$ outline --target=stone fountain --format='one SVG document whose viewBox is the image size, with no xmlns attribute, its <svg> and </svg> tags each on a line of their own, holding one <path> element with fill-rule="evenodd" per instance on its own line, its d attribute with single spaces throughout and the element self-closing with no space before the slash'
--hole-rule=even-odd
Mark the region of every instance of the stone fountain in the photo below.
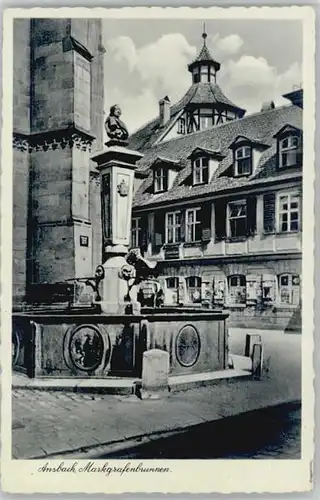
<svg viewBox="0 0 320 500">
<path fill-rule="evenodd" d="M 155 349 L 168 353 L 170 377 L 194 375 L 208 379 L 208 373 L 228 372 L 228 347 L 227 312 L 207 309 L 179 307 L 175 308 L 153 307 L 143 308 L 137 298 L 139 284 L 153 274 L 155 264 L 144 259 L 138 251 L 129 251 L 133 187 L 136 165 L 143 155 L 139 152 L 128 149 L 126 141 L 128 137 L 127 129 L 120 119 L 120 109 L 114 105 L 105 125 L 110 139 L 103 152 L 93 157 L 100 175 L 103 241 L 102 261 L 92 277 L 83 277 L 63 283 L 65 289 L 71 291 L 80 283 L 93 291 L 91 304 L 81 308 L 71 301 L 65 306 L 55 307 L 50 302 L 46 304 L 34 303 L 26 310 L 13 313 L 12 343 L 13 347 L 13 369 L 26 372 L 30 378 L 88 378 L 111 379 L 124 377 L 141 380 L 146 352 Z"/>
</svg>

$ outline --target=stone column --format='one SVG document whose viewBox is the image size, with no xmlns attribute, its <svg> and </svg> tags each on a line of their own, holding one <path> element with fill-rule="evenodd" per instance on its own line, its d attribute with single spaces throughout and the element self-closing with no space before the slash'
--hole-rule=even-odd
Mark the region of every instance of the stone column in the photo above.
<svg viewBox="0 0 320 500">
<path fill-rule="evenodd" d="M 113 145 L 104 152 L 92 158 L 97 164 L 97 169 L 100 173 L 101 181 L 102 232 L 103 244 L 103 264 L 105 276 L 101 285 L 101 293 L 102 299 L 100 303 L 103 313 L 113 313 L 123 314 L 128 303 L 126 299 L 128 292 L 128 282 L 120 277 L 122 272 L 130 269 L 125 258 L 129 248 L 130 242 L 131 218 L 133 192 L 134 172 L 136 168 L 136 162 L 141 159 L 143 155 L 120 145 Z"/>
</svg>

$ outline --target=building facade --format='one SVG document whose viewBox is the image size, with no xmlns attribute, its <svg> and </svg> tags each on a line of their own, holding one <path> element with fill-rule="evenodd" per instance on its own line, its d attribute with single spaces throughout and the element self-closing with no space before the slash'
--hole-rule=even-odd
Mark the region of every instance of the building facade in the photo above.
<svg viewBox="0 0 320 500">
<path fill-rule="evenodd" d="M 172 105 L 167 95 L 159 101 L 159 115 L 131 136 L 129 147 L 144 153 L 136 174 L 132 224 L 132 247 L 140 247 L 147 258 L 157 260 L 166 305 L 188 304 L 229 308 L 232 325 L 295 328 L 300 323 L 301 293 L 302 206 L 302 89 L 286 94 L 289 105 L 277 108 L 271 103 L 264 104 L 260 112 L 250 115 L 224 95 L 217 82 L 220 65 L 210 54 L 203 33 L 203 46 L 197 58 L 188 65 L 192 84 L 179 102 Z M 99 19 L 19 19 L 14 21 L 13 139 L 13 304 L 20 305 L 33 301 L 33 294 L 39 283 L 60 283 L 76 277 L 91 276 L 102 257 L 101 208 L 99 176 L 90 158 L 103 147 L 104 104 L 102 27 Z"/>
<path fill-rule="evenodd" d="M 92 275 L 92 269 L 101 261 L 100 188 L 94 166 L 90 159 L 94 151 L 102 148 L 104 92 L 103 83 L 103 56 L 101 19 L 16 19 L 14 23 L 13 98 L 13 304 L 23 304 L 32 298 L 33 285 L 44 282 L 53 283 L 77 276 Z"/>
<path fill-rule="evenodd" d="M 197 58 L 188 67 L 192 77 L 191 87 L 177 104 L 171 105 L 168 95 L 159 102 L 159 116 L 137 131 L 131 138 L 130 147 L 145 153 L 139 164 L 140 177 L 135 194 L 132 224 L 132 246 L 141 248 L 147 258 L 157 260 L 166 305 L 197 305 L 230 309 L 230 323 L 241 327 L 253 327 L 299 329 L 301 325 L 302 192 L 302 148 L 303 144 L 302 123 L 303 93 L 301 89 L 286 94 L 288 105 L 276 108 L 273 102 L 263 104 L 260 112 L 250 115 L 226 97 L 217 83 L 217 74 L 221 65 L 212 58 L 206 45 L 206 34 L 203 34 L 203 46 Z"/>
</svg>

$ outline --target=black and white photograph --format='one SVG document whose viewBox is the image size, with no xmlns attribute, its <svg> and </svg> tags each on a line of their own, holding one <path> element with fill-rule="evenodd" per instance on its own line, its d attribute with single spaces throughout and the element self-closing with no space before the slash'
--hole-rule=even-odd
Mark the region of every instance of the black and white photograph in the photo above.
<svg viewBox="0 0 320 500">
<path fill-rule="evenodd" d="M 313 387 L 312 376 L 313 300 L 314 50 L 314 18 L 312 8 L 267 8 L 265 15 L 246 9 L 216 9 L 156 10 L 144 8 L 124 9 L 68 9 L 7 12 L 4 22 L 4 40 L 3 165 L 9 183 L 2 178 L 2 237 L 2 271 L 2 310 L 8 329 L 1 342 L 9 347 L 3 355 L 2 416 L 2 436 L 10 435 L 2 451 L 4 487 L 13 492 L 106 492 L 108 487 L 120 492 L 299 491 L 312 489 L 313 451 Z M 227 466 L 235 484 L 222 487 L 223 471 Z"/>
</svg>

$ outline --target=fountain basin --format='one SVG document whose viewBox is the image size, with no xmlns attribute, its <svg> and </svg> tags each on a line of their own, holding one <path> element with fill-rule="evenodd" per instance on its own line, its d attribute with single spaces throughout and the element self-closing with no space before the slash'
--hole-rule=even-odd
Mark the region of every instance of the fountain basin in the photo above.
<svg viewBox="0 0 320 500">
<path fill-rule="evenodd" d="M 159 309 L 145 310 L 139 315 L 100 314 L 90 311 L 73 312 L 45 310 L 41 311 L 15 312 L 12 319 L 13 370 L 25 372 L 30 378 L 81 378 L 140 377 L 142 369 L 142 356 L 144 351 L 156 348 L 168 351 L 170 356 L 170 375 L 175 376 L 220 371 L 227 368 L 228 352 L 227 312 L 193 308 Z"/>
</svg>

